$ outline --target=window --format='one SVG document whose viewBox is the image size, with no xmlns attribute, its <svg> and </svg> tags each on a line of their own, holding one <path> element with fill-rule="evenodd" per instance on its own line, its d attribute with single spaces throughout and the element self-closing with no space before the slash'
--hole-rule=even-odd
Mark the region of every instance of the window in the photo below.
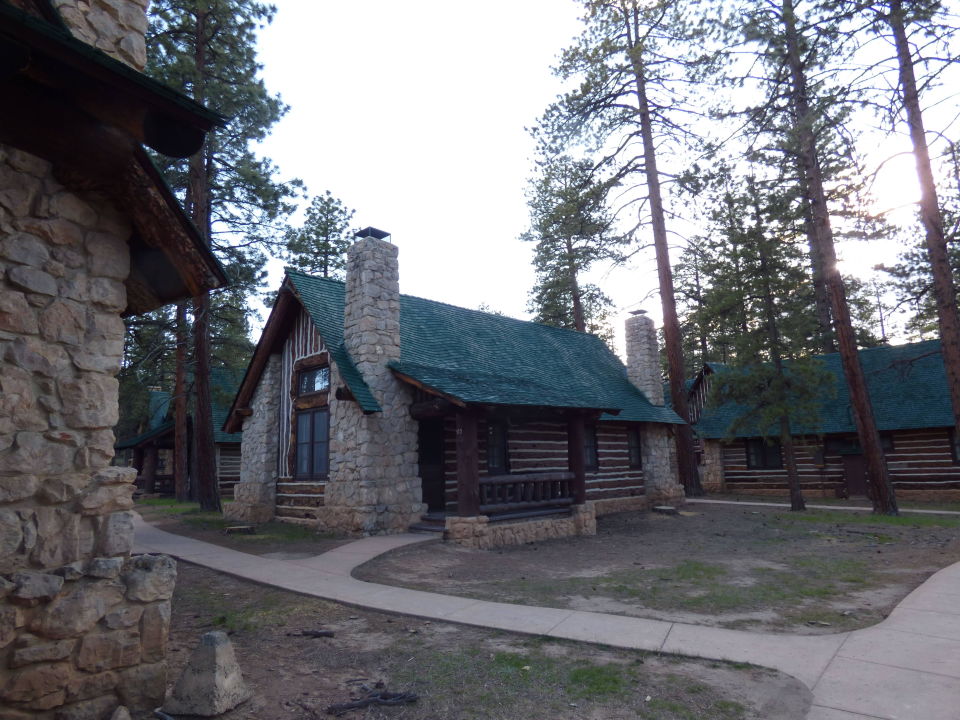
<svg viewBox="0 0 960 720">
<path fill-rule="evenodd" d="M 746 445 L 747 467 L 753 469 L 778 469 L 782 468 L 781 450 L 779 441 L 774 441 L 771 443 L 762 438 L 752 438 L 746 440 Z"/>
<path fill-rule="evenodd" d="M 595 425 L 587 425 L 584 429 L 584 466 L 587 471 L 595 471 L 599 468 L 598 455 L 597 430 Z"/>
<path fill-rule="evenodd" d="M 958 437 L 954 429 L 952 428 L 948 430 L 948 440 L 950 444 L 953 463 L 960 464 L 960 442 L 958 442 Z"/>
<path fill-rule="evenodd" d="M 825 452 L 829 454 L 838 455 L 849 455 L 862 454 L 862 449 L 860 445 L 859 440 L 855 435 L 848 437 L 831 437 L 826 439 L 825 444 Z M 886 453 L 893 452 L 894 448 L 893 439 L 893 434 L 890 432 L 880 432 L 881 449 Z"/>
<path fill-rule="evenodd" d="M 330 378 L 330 370 L 328 366 L 317 367 L 301 370 L 299 374 L 298 389 L 298 395 L 305 395 L 313 393 L 325 392 L 329 390 Z"/>
<path fill-rule="evenodd" d="M 489 474 L 505 474 L 509 472 L 508 435 L 508 428 L 506 423 L 499 421 L 492 421 L 487 423 L 487 468 Z"/>
<path fill-rule="evenodd" d="M 296 458 L 296 478 L 301 479 L 326 478 L 329 472 L 329 411 L 328 407 L 297 413 Z"/>
<path fill-rule="evenodd" d="M 627 430 L 628 453 L 629 463 L 629 467 L 636 469 L 642 467 L 642 451 L 640 431 L 639 427 L 631 426 Z"/>
</svg>

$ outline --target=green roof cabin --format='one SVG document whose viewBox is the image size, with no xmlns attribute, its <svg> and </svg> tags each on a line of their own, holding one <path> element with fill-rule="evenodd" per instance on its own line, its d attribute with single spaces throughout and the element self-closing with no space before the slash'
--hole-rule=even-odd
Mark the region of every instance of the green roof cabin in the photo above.
<svg viewBox="0 0 960 720">
<path fill-rule="evenodd" d="M 663 404 L 653 322 L 640 314 L 628 320 L 630 372 L 598 337 L 399 294 L 397 249 L 383 232 L 371 228 L 361 231 L 348 253 L 346 283 L 292 272 L 286 277 L 225 424 L 225 432 L 243 431 L 241 478 L 227 511 L 234 519 L 255 522 L 275 517 L 348 534 L 403 532 L 412 527 L 443 529 L 452 540 L 477 546 L 522 542 L 540 537 L 594 532 L 596 513 L 643 507 L 651 499 L 676 499 L 681 496 L 670 454 L 670 429 L 682 420 Z"/>
<path fill-rule="evenodd" d="M 883 346 L 858 351 L 892 481 L 898 496 L 915 500 L 950 501 L 960 500 L 960 458 L 939 340 L 892 346 Z M 752 495 L 787 495 L 786 474 L 773 428 L 747 428 L 730 433 L 731 424 L 745 409 L 733 403 L 716 404 L 710 400 L 713 387 L 722 382 L 727 366 L 709 362 L 699 373 L 690 390 L 690 412 L 701 447 L 701 473 L 707 490 Z M 809 496 L 840 497 L 867 495 L 865 463 L 855 431 L 846 382 L 838 353 L 818 356 L 831 380 L 822 387 L 816 422 L 793 420 L 803 492 Z"/>
</svg>

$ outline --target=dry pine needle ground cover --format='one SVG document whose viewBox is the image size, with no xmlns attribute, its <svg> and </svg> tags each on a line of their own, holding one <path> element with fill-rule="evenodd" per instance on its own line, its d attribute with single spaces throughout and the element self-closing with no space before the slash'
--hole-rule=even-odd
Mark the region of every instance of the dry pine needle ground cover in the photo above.
<svg viewBox="0 0 960 720">
<path fill-rule="evenodd" d="M 364 580 L 485 599 L 638 616 L 752 630 L 800 633 L 829 633 L 869 626 L 883 619 L 900 600 L 935 571 L 960 560 L 960 517 L 909 515 L 894 518 L 839 511 L 809 511 L 799 514 L 750 506 L 691 505 L 677 517 L 645 513 L 626 513 L 599 518 L 597 537 L 552 541 L 490 551 L 469 550 L 448 544 L 417 545 L 377 558 L 358 569 L 354 575 Z"/>
<path fill-rule="evenodd" d="M 173 682 L 202 633 L 216 629 L 230 632 L 245 678 L 256 692 L 252 700 L 221 717 L 225 720 L 310 720 L 333 717 L 325 712 L 328 705 L 346 702 L 380 683 L 392 692 L 414 692 L 420 697 L 416 703 L 394 707 L 369 707 L 342 715 L 346 719 L 475 720 L 787 720 L 804 718 L 810 702 L 809 692 L 793 678 L 761 668 L 609 649 L 365 611 L 258 585 L 180 562 L 168 656 Z M 307 637 L 301 633 L 316 630 L 332 630 L 333 637 Z"/>
</svg>

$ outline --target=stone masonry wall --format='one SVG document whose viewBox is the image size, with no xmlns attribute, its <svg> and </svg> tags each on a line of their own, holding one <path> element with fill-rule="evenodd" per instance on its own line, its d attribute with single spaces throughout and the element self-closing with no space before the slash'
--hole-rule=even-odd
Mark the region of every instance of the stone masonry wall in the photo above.
<svg viewBox="0 0 960 720">
<path fill-rule="evenodd" d="M 704 490 L 711 493 L 724 491 L 725 487 L 723 468 L 723 451 L 721 443 L 715 440 L 702 440 L 703 464 L 701 465 L 702 483 Z"/>
<path fill-rule="evenodd" d="M 644 393 L 652 405 L 664 406 L 664 394 L 656 330 L 653 320 L 644 313 L 629 316 L 625 323 L 625 336 L 627 356 L 627 372 L 629 380 Z"/>
<path fill-rule="evenodd" d="M 425 512 L 417 463 L 417 423 L 408 414 L 413 395 L 392 374 L 386 363 L 400 358 L 398 249 L 390 243 L 370 237 L 357 239 L 348 252 L 344 328 L 345 346 L 383 411 L 365 415 L 354 401 L 331 401 L 330 478 L 324 490 L 324 506 L 318 510 L 319 526 L 325 530 L 354 534 L 403 532 Z M 331 380 L 339 384 L 339 375 L 335 368 Z"/>
<path fill-rule="evenodd" d="M 117 373 L 123 350 L 124 327 L 119 314 L 126 306 L 124 281 L 129 271 L 129 222 L 105 201 L 66 190 L 54 177 L 48 162 L 0 145 L 0 707 L 3 718 L 101 718 L 121 704 L 143 708 L 157 702 L 165 692 L 165 647 L 176 566 L 168 557 L 129 557 L 133 542 L 132 493 L 136 470 L 111 466 L 118 397 Z"/>
<path fill-rule="evenodd" d="M 147 28 L 146 10 L 150 0 L 54 0 L 53 4 L 58 10 L 75 37 L 95 47 L 114 58 L 142 71 L 146 62 L 145 35 Z"/>
<path fill-rule="evenodd" d="M 575 536 L 596 534 L 596 513 L 593 501 L 573 506 L 569 517 L 550 517 L 538 520 L 503 521 L 491 523 L 487 516 L 462 517 L 458 516 L 447 516 L 444 539 L 467 547 L 479 549 L 489 549 L 511 545 L 517 545 Z"/>
<path fill-rule="evenodd" d="M 272 520 L 275 514 L 276 483 L 278 462 L 278 416 L 280 405 L 280 389 L 281 355 L 270 356 L 250 403 L 252 413 L 243 423 L 243 442 L 241 446 L 241 469 L 240 482 L 234 486 L 234 501 L 225 506 L 225 514 L 229 519 L 241 522 L 261 523 Z"/>
</svg>

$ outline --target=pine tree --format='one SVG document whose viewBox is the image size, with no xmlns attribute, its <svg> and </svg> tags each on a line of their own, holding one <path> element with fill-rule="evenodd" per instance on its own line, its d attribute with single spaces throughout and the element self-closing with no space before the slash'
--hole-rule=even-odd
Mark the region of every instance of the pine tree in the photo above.
<svg viewBox="0 0 960 720">
<path fill-rule="evenodd" d="M 345 272 L 345 254 L 351 242 L 350 224 L 355 212 L 346 207 L 341 200 L 334 197 L 328 189 L 324 195 L 314 197 L 307 210 L 304 223 L 299 229 L 289 228 L 285 237 L 287 250 L 284 257 L 290 268 L 301 272 L 339 279 L 343 279 Z"/>
<path fill-rule="evenodd" d="M 158 160 L 171 187 L 179 194 L 199 231 L 225 264 L 232 279 L 255 280 L 264 262 L 263 248 L 279 246 L 278 221 L 291 210 L 288 202 L 294 187 L 273 181 L 275 170 L 270 161 L 256 156 L 250 145 L 264 138 L 286 109 L 278 99 L 269 95 L 258 75 L 255 46 L 257 28 L 273 19 L 274 7 L 250 0 L 159 0 L 151 5 L 147 73 L 231 118 L 226 128 L 209 133 L 202 149 L 188 161 Z M 216 325 L 217 304 L 206 294 L 193 299 L 194 432 L 197 488 L 202 508 L 212 510 L 221 508 L 215 474 L 210 392 L 211 328 Z M 176 414 L 180 444 L 184 437 L 185 403 L 181 403 Z M 180 367 L 177 380 L 178 398 L 184 397 L 186 368 Z M 186 448 L 178 443 L 177 458 L 186 458 Z M 185 316 L 185 308 L 179 308 L 178 315 Z M 182 336 L 177 347 L 184 350 Z"/>
<path fill-rule="evenodd" d="M 700 31 L 688 21 L 688 12 L 697 2 L 678 3 L 671 0 L 584 0 L 584 31 L 571 47 L 564 50 L 556 72 L 562 79 L 578 81 L 578 86 L 548 108 L 536 129 L 543 151 L 550 154 L 574 144 L 589 145 L 598 157 L 595 166 L 609 169 L 610 177 L 623 183 L 619 194 L 627 200 L 613 212 L 636 212 L 636 228 L 650 220 L 658 272 L 671 400 L 674 411 L 688 420 L 683 353 L 669 250 L 660 160 L 684 144 L 689 133 L 691 106 L 684 101 L 691 58 L 679 56 L 685 47 L 694 52 Z M 681 425 L 676 432 L 678 470 L 687 495 L 702 495 L 690 426 Z"/>
<path fill-rule="evenodd" d="M 521 239 L 536 243 L 534 259 L 536 283 L 530 294 L 529 308 L 537 322 L 598 334 L 608 340 L 613 336 L 607 320 L 613 302 L 595 285 L 583 282 L 581 276 L 598 261 L 618 259 L 620 246 L 627 240 L 615 231 L 613 218 L 606 205 L 610 182 L 597 178 L 593 164 L 587 160 L 575 160 L 565 154 L 541 160 L 538 174 L 531 182 L 528 197 L 531 226 Z"/>
</svg>

